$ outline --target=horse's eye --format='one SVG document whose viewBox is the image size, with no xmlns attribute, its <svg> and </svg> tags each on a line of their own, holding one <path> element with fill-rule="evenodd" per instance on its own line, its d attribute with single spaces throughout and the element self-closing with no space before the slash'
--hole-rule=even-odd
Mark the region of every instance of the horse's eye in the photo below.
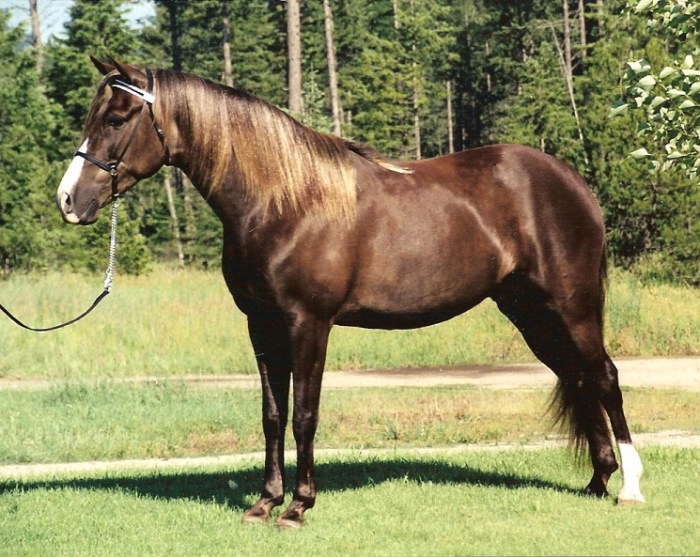
<svg viewBox="0 0 700 557">
<path fill-rule="evenodd" d="M 111 115 L 107 117 L 107 123 L 110 127 L 117 128 L 121 127 L 124 123 L 125 119 L 117 116 Z"/>
</svg>

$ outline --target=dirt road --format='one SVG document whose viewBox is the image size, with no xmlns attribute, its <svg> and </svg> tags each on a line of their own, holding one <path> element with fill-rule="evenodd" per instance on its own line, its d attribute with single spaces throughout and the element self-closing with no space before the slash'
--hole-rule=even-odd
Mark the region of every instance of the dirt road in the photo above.
<svg viewBox="0 0 700 557">
<path fill-rule="evenodd" d="M 516 364 L 499 366 L 473 366 L 449 369 L 412 370 L 408 369 L 358 372 L 340 372 L 324 375 L 324 388 L 410 386 L 427 386 L 460 384 L 503 389 L 553 387 L 557 379 L 552 372 L 542 364 Z M 685 358 L 624 359 L 616 361 L 622 386 L 634 387 L 679 388 L 700 392 L 700 358 L 689 357 Z"/>
<path fill-rule="evenodd" d="M 541 364 L 534 364 L 486 365 L 467 366 L 451 368 L 377 370 L 369 371 L 335 371 L 326 372 L 323 380 L 325 389 L 373 387 L 425 387 L 445 385 L 468 385 L 499 389 L 524 388 L 552 388 L 557 380 L 552 372 Z M 633 387 L 677 388 L 693 391 L 700 391 L 700 357 L 677 358 L 623 359 L 616 360 L 622 386 Z M 191 386 L 203 388 L 259 388 L 258 375 L 196 376 L 188 376 L 164 378 L 160 377 L 139 377 L 116 380 L 117 382 L 136 383 L 185 382 Z M 0 390 L 32 390 L 50 388 L 56 381 L 41 379 L 20 379 L 0 378 Z"/>
</svg>

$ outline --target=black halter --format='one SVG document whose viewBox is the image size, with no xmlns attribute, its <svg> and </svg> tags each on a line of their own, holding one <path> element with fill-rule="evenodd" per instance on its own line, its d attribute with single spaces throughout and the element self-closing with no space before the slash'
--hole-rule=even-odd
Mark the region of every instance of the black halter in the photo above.
<svg viewBox="0 0 700 557">
<path fill-rule="evenodd" d="M 145 110 L 142 109 L 124 147 L 114 162 L 105 162 L 87 153 L 77 150 L 74 156 L 80 156 L 94 165 L 110 174 L 112 182 L 112 200 L 117 199 L 120 195 L 117 189 L 118 175 L 118 167 L 122 162 L 141 124 Z M 157 124 L 153 110 L 153 105 L 155 102 L 155 97 L 152 92 L 153 90 L 153 75 L 150 69 L 146 69 L 147 85 L 146 91 L 142 89 L 124 81 L 117 79 L 113 79 L 110 83 L 111 87 L 120 89 L 140 98 L 144 101 L 144 106 L 148 106 L 152 121 L 153 126 L 162 144 L 164 145 L 164 135 L 162 130 Z"/>
</svg>

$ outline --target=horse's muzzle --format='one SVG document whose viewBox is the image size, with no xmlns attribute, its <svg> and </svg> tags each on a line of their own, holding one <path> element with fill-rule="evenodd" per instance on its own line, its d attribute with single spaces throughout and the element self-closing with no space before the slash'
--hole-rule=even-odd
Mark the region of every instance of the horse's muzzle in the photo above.
<svg viewBox="0 0 700 557">
<path fill-rule="evenodd" d="M 90 201 L 84 211 L 79 214 L 75 212 L 75 208 L 72 196 L 67 192 L 63 191 L 58 194 L 56 199 L 58 208 L 65 223 L 86 225 L 94 223 L 97 219 L 99 208 L 98 202 L 94 199 Z"/>
</svg>

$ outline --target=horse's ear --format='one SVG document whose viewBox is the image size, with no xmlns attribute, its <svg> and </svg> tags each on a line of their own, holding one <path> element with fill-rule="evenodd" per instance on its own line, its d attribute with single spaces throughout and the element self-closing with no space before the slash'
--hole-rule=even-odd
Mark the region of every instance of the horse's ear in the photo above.
<svg viewBox="0 0 700 557">
<path fill-rule="evenodd" d="M 103 75 L 107 75 L 115 69 L 114 66 L 104 63 L 99 60 L 91 55 L 90 54 L 90 59 L 99 72 Z"/>
<path fill-rule="evenodd" d="M 121 77 L 122 77 L 128 82 L 134 85 L 141 87 L 145 86 L 146 80 L 146 76 L 144 71 L 140 69 L 125 63 L 117 59 L 113 58 L 112 60 Z"/>
</svg>

